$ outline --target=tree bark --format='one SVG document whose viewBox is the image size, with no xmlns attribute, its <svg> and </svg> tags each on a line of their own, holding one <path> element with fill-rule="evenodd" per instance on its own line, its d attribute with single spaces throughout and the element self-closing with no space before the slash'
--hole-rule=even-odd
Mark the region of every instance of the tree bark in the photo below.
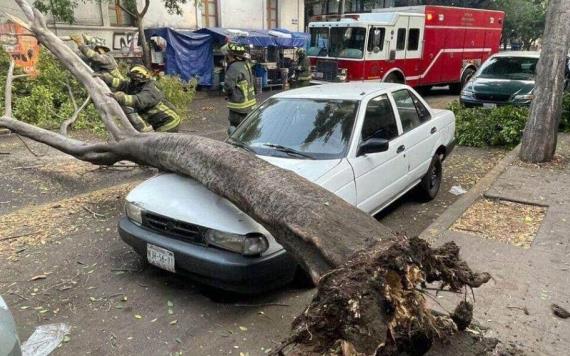
<svg viewBox="0 0 570 356">
<path fill-rule="evenodd" d="M 557 143 L 557 134 L 562 108 L 562 101 L 570 33 L 567 22 L 570 15 L 570 0 L 551 0 L 549 3 L 544 34 L 542 38 L 543 44 L 540 58 L 537 67 L 534 93 L 535 97 L 532 103 L 528 121 L 524 130 L 520 155 L 521 160 L 536 163 L 550 161 L 554 155 Z"/>
<path fill-rule="evenodd" d="M 136 21 L 137 21 L 138 30 L 139 36 L 139 41 L 140 41 L 143 53 L 143 63 L 146 67 L 150 69 L 152 64 L 151 58 L 150 47 L 145 35 L 144 30 L 143 22 L 143 18 L 142 16 L 138 16 Z"/>
<path fill-rule="evenodd" d="M 92 77 L 89 68 L 59 39 L 48 30 L 41 14 L 33 10 L 25 0 L 16 0 L 32 24 L 32 31 L 88 89 L 91 97 L 112 137 L 112 141 L 89 144 L 18 121 L 6 112 L 0 119 L 0 124 L 22 135 L 51 146 L 84 161 L 109 165 L 121 160 L 128 160 L 193 178 L 215 193 L 227 199 L 266 228 L 309 273 L 314 282 L 319 284 L 318 294 L 303 314 L 297 318 L 291 337 L 286 340 L 278 352 L 303 355 L 313 352 L 334 352 L 336 347 L 368 354 L 391 354 L 402 351 L 421 353 L 429 349 L 433 340 L 465 327 L 471 320 L 472 306 L 462 302 L 452 316 L 436 315 L 427 309 L 421 286 L 426 282 L 442 281 L 442 286 L 455 290 L 467 287 L 477 287 L 489 280 L 490 275 L 473 273 L 459 257 L 459 249 L 451 243 L 433 251 L 424 241 L 396 235 L 373 218 L 321 187 L 291 172 L 272 165 L 248 152 L 225 143 L 192 135 L 158 133 L 140 134 L 116 115 L 123 114 L 119 106 L 106 95 L 110 91 L 101 81 Z M 12 65 L 8 77 L 12 77 Z"/>
</svg>

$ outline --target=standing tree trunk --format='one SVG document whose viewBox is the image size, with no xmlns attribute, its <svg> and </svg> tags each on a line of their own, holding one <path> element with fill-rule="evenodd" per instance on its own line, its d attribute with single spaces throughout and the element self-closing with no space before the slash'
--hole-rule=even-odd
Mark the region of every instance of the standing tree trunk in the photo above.
<svg viewBox="0 0 570 356">
<path fill-rule="evenodd" d="M 138 37 L 141 44 L 143 55 L 142 59 L 145 66 L 150 69 L 152 64 L 151 59 L 150 47 L 145 35 L 144 31 L 143 20 L 143 16 L 145 15 L 138 15 L 136 21 L 137 21 L 138 33 Z"/>
<path fill-rule="evenodd" d="M 542 49 L 537 68 L 534 93 L 535 97 L 532 103 L 529 117 L 523 135 L 520 156 L 521 160 L 534 163 L 550 161 L 554 155 L 557 143 L 557 134 L 562 107 L 562 101 L 570 33 L 568 22 L 570 15 L 570 0 L 550 0 L 548 7 L 545 30 L 542 39 Z"/>
<path fill-rule="evenodd" d="M 142 134 L 133 129 L 117 102 L 108 97 L 109 90 L 100 79 L 92 77 L 90 68 L 56 36 L 47 29 L 42 15 L 24 0 L 16 0 L 31 23 L 31 29 L 37 37 L 86 87 L 111 137 L 110 142 L 86 143 L 21 122 L 12 117 L 8 104 L 0 124 L 22 135 L 51 146 L 84 161 L 109 165 L 121 160 L 127 160 L 183 175 L 196 180 L 218 195 L 227 199 L 265 227 L 309 273 L 319 290 L 311 305 L 296 319 L 291 337 L 283 343 L 282 352 L 302 354 L 327 352 L 337 346 L 368 354 L 393 354 L 402 350 L 417 354 L 427 351 L 434 340 L 467 327 L 472 318 L 472 305 L 463 301 L 452 315 L 436 315 L 427 308 L 422 286 L 426 283 L 440 281 L 454 291 L 468 287 L 477 287 L 489 280 L 490 275 L 473 273 L 459 257 L 459 249 L 452 242 L 434 250 L 423 241 L 396 235 L 373 218 L 321 187 L 291 172 L 272 165 L 243 150 L 218 141 L 192 135 L 158 133 Z M 7 77 L 6 96 L 9 100 L 11 82 L 14 78 L 12 64 Z"/>
</svg>

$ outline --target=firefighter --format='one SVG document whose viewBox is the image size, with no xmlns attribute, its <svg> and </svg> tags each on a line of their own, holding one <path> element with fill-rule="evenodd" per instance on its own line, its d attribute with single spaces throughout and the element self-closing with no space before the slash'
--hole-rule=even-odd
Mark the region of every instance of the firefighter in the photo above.
<svg viewBox="0 0 570 356">
<path fill-rule="evenodd" d="M 108 73 L 98 75 L 114 92 L 110 94 L 122 107 L 130 121 L 137 130 L 143 132 L 148 132 L 154 130 L 160 132 L 175 132 L 177 131 L 181 121 L 179 116 L 175 111 L 171 103 L 170 104 L 156 86 L 149 70 L 145 67 L 141 65 L 135 65 L 130 70 L 128 74 L 129 79 L 121 79 L 114 77 Z"/>
<path fill-rule="evenodd" d="M 85 35 L 73 35 L 69 37 L 76 43 L 86 62 L 94 71 L 96 73 L 108 73 L 119 79 L 124 79 L 118 68 L 118 65 L 113 56 L 109 54 L 110 50 L 103 42 L 103 40 Z"/>
<path fill-rule="evenodd" d="M 222 53 L 225 54 L 228 65 L 225 75 L 224 84 L 224 90 L 228 99 L 228 104 L 230 128 L 227 132 L 231 132 L 231 127 L 237 127 L 244 119 L 256 104 L 254 81 L 251 65 L 247 59 L 246 52 L 246 48 L 242 45 L 230 42 L 222 47 Z"/>
<path fill-rule="evenodd" d="M 295 87 L 302 87 L 310 85 L 311 76 L 310 65 L 310 61 L 303 47 L 297 50 L 297 56 L 298 58 L 296 63 L 295 72 Z"/>
</svg>

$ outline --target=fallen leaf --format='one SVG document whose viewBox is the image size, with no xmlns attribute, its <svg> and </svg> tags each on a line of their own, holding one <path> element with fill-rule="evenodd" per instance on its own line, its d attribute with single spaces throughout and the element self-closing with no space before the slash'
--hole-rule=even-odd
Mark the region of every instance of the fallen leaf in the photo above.
<svg viewBox="0 0 570 356">
<path fill-rule="evenodd" d="M 42 275 L 38 275 L 31 278 L 30 281 L 34 281 L 44 279 L 45 279 L 48 277 L 44 274 L 40 274 Z"/>
<path fill-rule="evenodd" d="M 137 319 L 142 319 L 142 316 L 137 314 L 136 314 L 133 316 Z"/>
<path fill-rule="evenodd" d="M 170 301 L 168 301 L 167 304 L 168 307 L 172 307 L 175 305 Z"/>
<path fill-rule="evenodd" d="M 169 322 L 170 325 L 174 325 L 177 324 L 177 320 L 173 320 Z"/>
<path fill-rule="evenodd" d="M 247 327 L 243 326 L 239 326 L 239 329 L 242 331 L 247 331 L 248 330 Z"/>
</svg>

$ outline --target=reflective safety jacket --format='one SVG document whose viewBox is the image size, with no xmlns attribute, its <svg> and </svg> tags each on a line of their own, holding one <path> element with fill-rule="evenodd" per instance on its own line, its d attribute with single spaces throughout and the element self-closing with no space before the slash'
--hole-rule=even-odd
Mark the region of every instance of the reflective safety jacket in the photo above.
<svg viewBox="0 0 570 356">
<path fill-rule="evenodd" d="M 110 87 L 113 91 L 121 91 L 126 94 L 117 102 L 122 105 L 131 107 L 135 109 L 137 113 L 157 131 L 169 131 L 179 126 L 181 121 L 179 115 L 176 113 L 173 105 L 165 99 L 163 94 L 156 86 L 154 80 L 150 80 L 140 83 L 136 83 L 128 79 L 108 78 L 102 78 Z"/>
<path fill-rule="evenodd" d="M 296 72 L 297 70 L 297 80 L 300 81 L 307 81 L 311 80 L 310 62 L 309 58 L 305 55 L 298 57 Z"/>
<path fill-rule="evenodd" d="M 228 98 L 228 102 L 227 106 L 229 110 L 241 113 L 248 113 L 256 103 L 254 81 L 254 77 L 252 73 L 251 65 L 247 61 L 241 60 L 236 60 L 229 65 L 225 75 L 224 84 L 224 89 Z"/>
<path fill-rule="evenodd" d="M 115 77 L 119 79 L 125 79 L 118 69 L 118 65 L 113 56 L 107 53 L 103 54 L 97 52 L 92 49 L 88 46 L 83 44 L 78 47 L 81 52 L 85 58 L 90 67 L 94 70 L 95 73 L 108 73 Z"/>
</svg>

